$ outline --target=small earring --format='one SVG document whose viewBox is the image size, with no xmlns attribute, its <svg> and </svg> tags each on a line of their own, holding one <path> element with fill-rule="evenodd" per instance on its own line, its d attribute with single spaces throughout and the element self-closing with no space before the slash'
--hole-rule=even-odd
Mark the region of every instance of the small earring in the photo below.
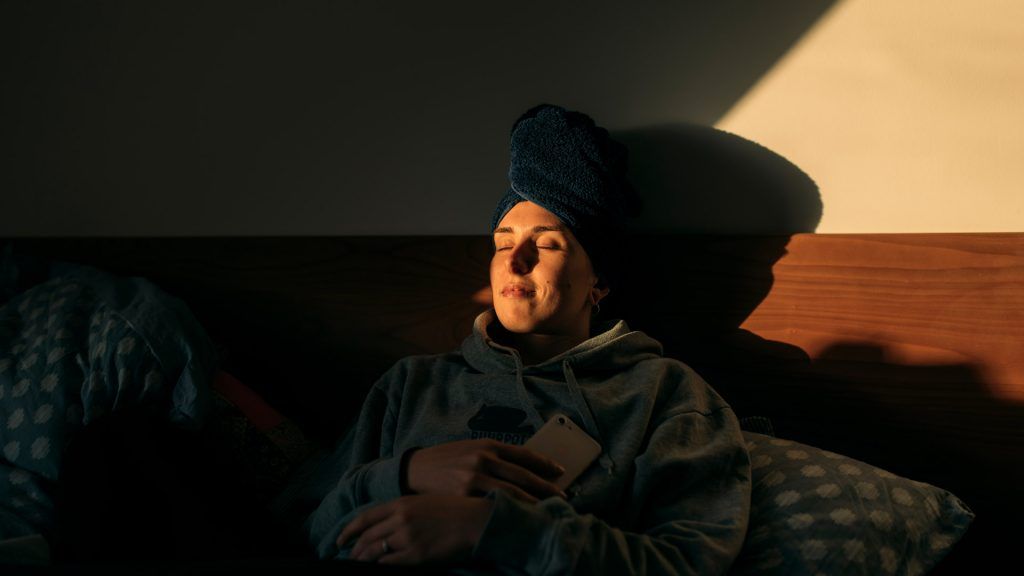
<svg viewBox="0 0 1024 576">
<path fill-rule="evenodd" d="M 600 305 L 601 304 L 597 303 L 593 306 L 591 313 L 592 316 L 596 316 L 600 313 L 601 309 Z"/>
</svg>

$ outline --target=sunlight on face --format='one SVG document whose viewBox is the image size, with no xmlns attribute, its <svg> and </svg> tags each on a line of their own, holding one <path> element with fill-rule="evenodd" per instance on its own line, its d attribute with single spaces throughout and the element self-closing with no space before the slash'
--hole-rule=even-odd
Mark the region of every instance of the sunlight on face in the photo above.
<svg viewBox="0 0 1024 576">
<path fill-rule="evenodd" d="M 554 214 L 532 202 L 520 202 L 507 212 L 494 232 L 495 252 L 491 260 L 490 277 L 494 307 L 500 322 L 509 332 L 560 335 L 587 333 L 592 300 L 601 297 L 595 287 L 597 279 L 588 256 L 572 233 Z"/>
</svg>

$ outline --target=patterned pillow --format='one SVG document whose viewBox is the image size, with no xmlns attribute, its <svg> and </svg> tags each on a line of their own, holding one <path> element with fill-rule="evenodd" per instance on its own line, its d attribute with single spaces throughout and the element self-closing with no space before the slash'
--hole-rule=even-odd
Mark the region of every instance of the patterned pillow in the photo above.
<svg viewBox="0 0 1024 576">
<path fill-rule="evenodd" d="M 63 266 L 62 273 L 15 296 L 0 306 L 0 540 L 40 533 L 49 538 L 56 522 L 55 493 L 61 474 L 64 453 L 83 428 L 113 412 L 146 412 L 183 428 L 199 428 L 209 410 L 209 383 L 215 359 L 212 345 L 184 303 L 160 291 L 156 286 L 140 278 L 118 278 L 87 267 Z"/>
<path fill-rule="evenodd" d="M 934 567 L 966 531 L 974 515 L 959 499 L 949 492 L 928 484 L 903 478 L 851 458 L 795 442 L 744 431 L 751 455 L 753 478 L 752 505 L 750 527 L 744 547 L 732 570 L 731 574 L 872 574 L 922 574 Z"/>
</svg>

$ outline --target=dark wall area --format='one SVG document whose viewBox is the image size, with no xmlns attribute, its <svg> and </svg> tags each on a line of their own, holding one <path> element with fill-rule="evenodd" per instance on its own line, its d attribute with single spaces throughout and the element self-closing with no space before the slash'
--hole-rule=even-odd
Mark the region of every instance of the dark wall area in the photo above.
<svg viewBox="0 0 1024 576">
<path fill-rule="evenodd" d="M 782 3 L 716 2 L 573 3 L 383 2 L 38 2 L 23 0 L 0 3 L 0 147 L 0 236 L 71 235 L 225 235 L 475 234 L 483 232 L 493 204 L 505 187 L 508 130 L 519 113 L 538 102 L 546 101 L 585 111 L 615 132 L 714 124 L 832 4 L 832 0 L 790 0 Z M 690 221 L 659 222 L 659 228 L 692 229 Z"/>
</svg>

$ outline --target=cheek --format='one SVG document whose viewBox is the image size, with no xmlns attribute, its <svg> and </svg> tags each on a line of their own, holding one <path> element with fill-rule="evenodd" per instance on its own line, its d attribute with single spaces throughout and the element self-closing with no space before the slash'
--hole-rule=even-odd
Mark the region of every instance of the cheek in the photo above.
<svg viewBox="0 0 1024 576">
<path fill-rule="evenodd" d="M 498 279 L 498 275 L 502 265 L 497 254 L 491 258 L 489 269 L 489 279 L 493 287 L 495 285 Z"/>
<path fill-rule="evenodd" d="M 570 291 L 581 286 L 584 282 L 584 276 L 574 267 L 566 266 L 558 272 L 557 276 L 553 279 L 558 288 L 563 291 Z"/>
<path fill-rule="evenodd" d="M 589 297 L 590 289 L 596 282 L 596 278 L 593 278 L 587 269 L 581 266 L 567 272 L 560 280 L 560 284 L 564 293 L 563 297 L 574 301 L 585 300 Z"/>
</svg>

